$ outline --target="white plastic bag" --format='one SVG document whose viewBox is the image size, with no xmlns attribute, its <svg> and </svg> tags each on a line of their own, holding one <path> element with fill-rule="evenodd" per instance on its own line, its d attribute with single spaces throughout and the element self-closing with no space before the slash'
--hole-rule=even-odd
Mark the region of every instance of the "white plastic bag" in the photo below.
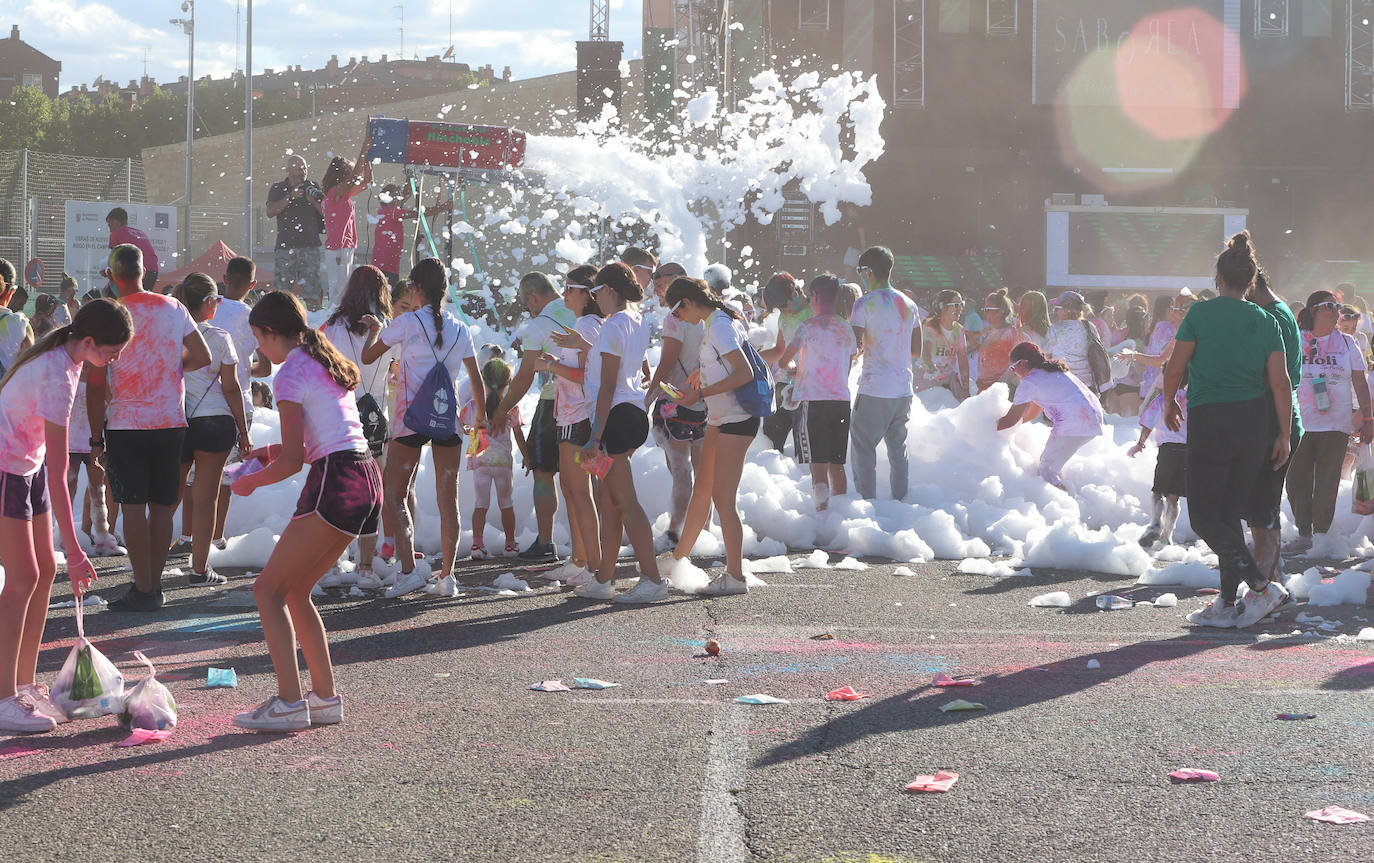
<svg viewBox="0 0 1374 863">
<path fill-rule="evenodd" d="M 123 711 L 119 715 L 120 725 L 127 729 L 163 730 L 173 728 L 177 721 L 177 709 L 173 696 L 165 685 L 155 679 L 155 667 L 142 651 L 135 651 L 133 655 L 148 668 L 149 674 L 130 689 L 125 698 Z"/>
<path fill-rule="evenodd" d="M 124 706 L 124 678 L 121 672 L 97 649 L 84 637 L 83 607 L 78 603 L 76 610 L 78 637 L 61 670 L 51 691 L 51 700 L 72 719 L 89 718 L 118 713 Z"/>
<path fill-rule="evenodd" d="M 1359 450 L 1352 489 L 1352 512 L 1361 515 L 1369 515 L 1374 514 L 1374 445 L 1363 445 Z"/>
</svg>

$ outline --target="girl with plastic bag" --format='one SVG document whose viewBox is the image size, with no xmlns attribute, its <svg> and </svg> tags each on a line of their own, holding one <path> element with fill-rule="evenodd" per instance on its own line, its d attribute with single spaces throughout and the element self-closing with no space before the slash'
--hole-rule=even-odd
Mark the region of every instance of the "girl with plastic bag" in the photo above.
<svg viewBox="0 0 1374 863">
<path fill-rule="evenodd" d="M 126 309 L 109 299 L 95 299 L 80 308 L 72 324 L 54 329 L 23 354 L 0 382 L 0 560 L 6 572 L 0 595 L 0 733 L 49 731 L 68 717 L 50 700 L 47 688 L 35 681 L 36 665 L 56 568 L 50 510 L 54 512 L 67 554 L 67 569 L 78 604 L 97 575 L 78 544 L 65 477 L 68 450 L 67 429 L 83 362 L 101 368 L 116 359 L 133 334 L 133 323 Z"/>
</svg>

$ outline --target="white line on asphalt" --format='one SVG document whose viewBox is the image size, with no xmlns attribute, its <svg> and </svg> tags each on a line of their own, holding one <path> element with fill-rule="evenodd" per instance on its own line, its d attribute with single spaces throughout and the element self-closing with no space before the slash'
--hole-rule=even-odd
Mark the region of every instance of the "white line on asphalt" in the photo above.
<svg viewBox="0 0 1374 863">
<path fill-rule="evenodd" d="M 745 788 L 745 765 L 748 755 L 748 736 L 749 720 L 747 710 L 742 704 L 722 704 L 715 712 L 701 798 L 701 811 L 698 845 L 698 863 L 743 863 L 749 856 L 744 840 L 744 819 L 733 792 Z"/>
</svg>

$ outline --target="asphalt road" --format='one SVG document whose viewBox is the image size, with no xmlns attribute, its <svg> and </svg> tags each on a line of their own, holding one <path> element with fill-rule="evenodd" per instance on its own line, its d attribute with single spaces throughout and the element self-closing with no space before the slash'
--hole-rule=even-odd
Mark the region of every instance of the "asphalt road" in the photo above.
<svg viewBox="0 0 1374 863">
<path fill-rule="evenodd" d="M 1090 593 L 1129 589 L 1120 578 L 1056 570 L 1003 579 L 954 573 L 954 562 L 939 562 L 898 578 L 890 565 L 765 575 L 771 586 L 717 601 L 680 595 L 648 608 L 612 607 L 544 588 L 532 596 L 502 597 L 471 590 L 458 600 L 321 599 L 346 710 L 344 725 L 285 736 L 240 732 L 229 719 L 275 691 L 245 576 L 214 592 L 170 579 L 169 606 L 157 617 L 101 612 L 87 616 L 87 634 L 133 679 L 143 676 L 130 651 L 147 652 L 179 701 L 180 723 L 166 742 L 125 749 L 113 717 L 70 723 L 45 736 L 0 739 L 0 837 L 15 860 L 446 860 L 483 861 L 942 861 L 1367 860 L 1374 856 L 1374 823 L 1339 826 L 1308 821 L 1302 814 L 1332 804 L 1374 815 L 1374 644 L 1288 636 L 1300 607 L 1251 632 L 1193 630 L 1181 618 L 1206 600 L 1178 588 L 1179 607 L 1098 612 Z M 76 635 L 72 610 L 53 610 L 40 663 L 41 677 L 51 683 Z M 904 784 L 940 769 L 957 771 L 961 780 L 948 794 L 909 794 Z M 622 684 L 602 691 L 535 692 L 531 683 L 597 677 Z M 1354 635 L 1374 609 L 1345 606 L 1314 611 Z M 1182 766 L 1215 770 L 1220 782 L 1177 786 L 1166 775 Z M 469 589 L 510 568 L 500 560 L 463 566 Z M 1062 588 L 1076 600 L 1068 609 L 1028 608 L 1031 596 Z M 236 668 L 238 689 L 205 689 L 208 666 Z M 102 595 L 121 594 L 123 561 L 103 561 Z M 930 685 L 935 672 L 978 679 L 975 688 L 937 689 Z M 847 684 L 873 697 L 849 703 L 826 702 L 823 694 Z M 787 705 L 746 706 L 732 699 L 755 692 L 789 700 Z M 984 704 L 984 711 L 940 712 L 957 697 Z M 1281 712 L 1318 714 L 1308 721 L 1277 721 Z M 721 642 L 719 658 L 704 656 L 706 638 Z M 1130 589 L 1148 599 L 1169 588 Z M 60 583 L 53 601 L 71 598 Z"/>
</svg>

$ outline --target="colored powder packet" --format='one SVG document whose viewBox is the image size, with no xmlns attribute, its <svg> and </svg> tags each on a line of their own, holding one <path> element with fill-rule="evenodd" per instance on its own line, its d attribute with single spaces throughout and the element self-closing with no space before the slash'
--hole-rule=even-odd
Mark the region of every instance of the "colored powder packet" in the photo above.
<svg viewBox="0 0 1374 863">
<path fill-rule="evenodd" d="M 211 667 L 207 669 L 207 679 L 206 684 L 207 688 L 236 688 L 237 684 L 237 678 L 235 669 L 231 668 L 223 669 Z"/>
<path fill-rule="evenodd" d="M 940 770 L 933 775 L 922 775 L 915 778 L 915 780 L 905 786 L 905 790 L 909 792 L 948 792 L 959 779 L 959 774 L 951 771 Z"/>
</svg>

